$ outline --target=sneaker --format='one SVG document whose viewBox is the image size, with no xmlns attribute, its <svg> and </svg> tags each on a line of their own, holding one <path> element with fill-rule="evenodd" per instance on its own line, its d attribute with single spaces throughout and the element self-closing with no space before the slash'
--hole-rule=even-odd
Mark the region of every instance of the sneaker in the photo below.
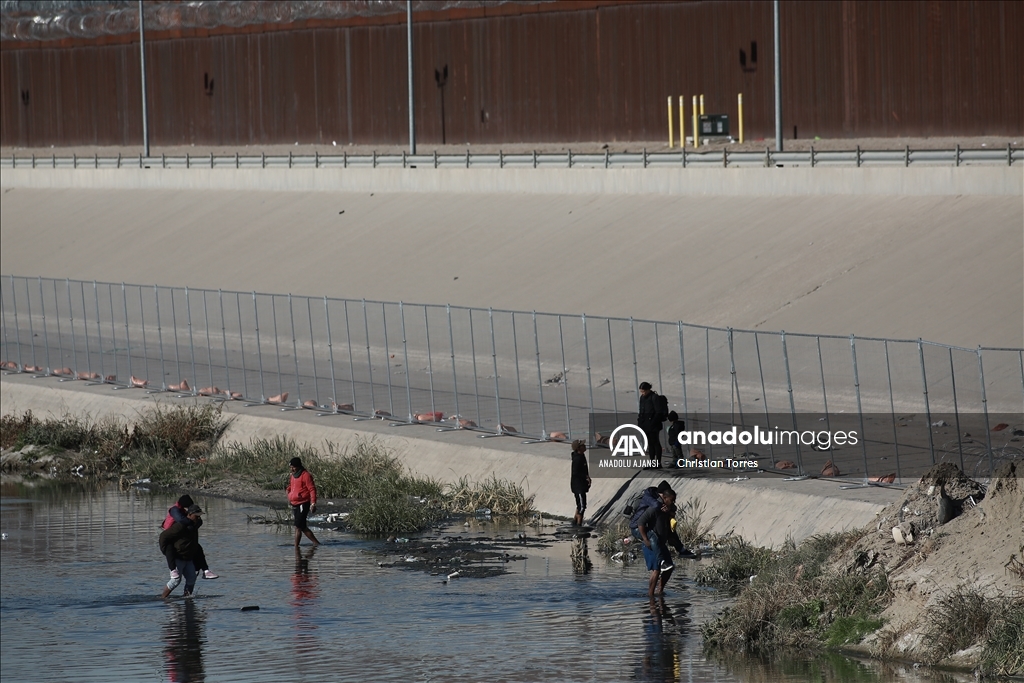
<svg viewBox="0 0 1024 683">
<path fill-rule="evenodd" d="M 669 561 L 663 560 L 660 564 L 660 570 L 664 572 L 674 569 L 674 565 Z"/>
<path fill-rule="evenodd" d="M 173 580 L 177 580 L 181 578 L 180 572 L 175 568 L 175 569 L 170 570 L 170 578 Z"/>
<path fill-rule="evenodd" d="M 219 578 L 219 576 L 210 570 L 206 570 L 201 573 L 202 578 L 211 580 Z"/>
</svg>

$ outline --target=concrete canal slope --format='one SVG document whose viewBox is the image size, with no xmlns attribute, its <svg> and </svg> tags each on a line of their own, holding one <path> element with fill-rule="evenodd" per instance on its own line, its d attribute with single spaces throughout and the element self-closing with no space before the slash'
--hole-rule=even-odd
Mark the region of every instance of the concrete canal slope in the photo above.
<svg viewBox="0 0 1024 683">
<path fill-rule="evenodd" d="M 227 403 L 224 411 L 234 418 L 223 440 L 244 442 L 257 437 L 285 436 L 317 446 L 328 440 L 344 448 L 362 439 L 375 439 L 387 446 L 411 471 L 450 483 L 465 475 L 478 480 L 494 476 L 522 483 L 529 493 L 536 496 L 536 508 L 552 515 L 571 516 L 575 507 L 568 487 L 570 450 L 567 444 L 523 445 L 520 440 L 506 437 L 482 440 L 472 432 L 439 433 L 429 426 L 390 427 L 381 421 L 353 422 L 349 416 L 316 417 L 314 411 L 286 412 L 267 406 L 244 408 L 240 403 Z M 628 484 L 632 491 L 668 477 L 684 501 L 695 496 L 707 504 L 707 519 L 719 516 L 713 530 L 720 535 L 732 531 L 760 544 L 777 546 L 790 536 L 798 540 L 814 534 L 868 525 L 884 506 L 899 498 L 900 490 L 880 488 L 841 490 L 839 483 L 815 480 L 791 482 L 769 475 L 738 481 L 720 478 L 675 477 L 669 472 Z M 27 375 L 9 375 L 0 380 L 0 402 L 4 414 L 18 414 L 30 409 L 39 418 L 69 414 L 100 419 L 110 414 L 127 420 L 159 401 L 168 404 L 195 399 L 175 399 L 172 394 L 148 395 L 139 390 L 114 391 L 108 386 L 89 386 L 83 382 L 58 383 L 55 378 L 33 379 Z M 595 479 L 588 510 L 592 515 L 608 505 L 606 521 L 618 518 L 629 494 L 623 489 L 627 482 L 621 479 Z"/>
<path fill-rule="evenodd" d="M 5 169 L 0 177 L 0 272 L 6 274 L 443 304 L 641 318 L 760 330 L 923 339 L 965 346 L 1024 346 L 1024 168 L 989 167 L 717 169 L 283 169 Z"/>
</svg>

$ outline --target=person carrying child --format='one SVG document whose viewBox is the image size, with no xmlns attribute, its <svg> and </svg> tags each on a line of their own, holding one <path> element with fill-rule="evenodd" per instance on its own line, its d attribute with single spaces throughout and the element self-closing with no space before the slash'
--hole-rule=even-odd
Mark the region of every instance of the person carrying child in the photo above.
<svg viewBox="0 0 1024 683">
<path fill-rule="evenodd" d="M 195 524 L 197 531 L 202 524 L 201 516 L 194 522 L 187 514 L 187 509 L 195 504 L 193 500 L 188 494 L 183 494 L 174 505 L 169 509 L 161 528 L 167 531 L 176 522 L 186 527 Z M 193 561 L 199 577 L 210 580 L 219 578 L 219 576 L 210 570 L 202 546 L 197 543 Z M 169 544 L 165 547 L 160 546 L 166 558 L 171 580 L 180 580 L 181 576 L 176 564 L 176 556 L 173 544 Z"/>
</svg>

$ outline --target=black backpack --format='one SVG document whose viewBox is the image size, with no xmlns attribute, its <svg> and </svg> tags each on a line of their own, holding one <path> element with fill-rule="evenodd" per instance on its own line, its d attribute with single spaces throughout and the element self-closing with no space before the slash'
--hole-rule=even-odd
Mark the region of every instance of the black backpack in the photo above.
<svg viewBox="0 0 1024 683">
<path fill-rule="evenodd" d="M 655 402 L 657 413 L 656 413 L 658 421 L 663 422 L 668 418 L 669 409 L 667 397 L 663 395 L 657 394 L 655 396 Z"/>
<path fill-rule="evenodd" d="M 632 497 L 623 512 L 630 519 L 629 524 L 631 531 L 636 529 L 640 518 L 647 509 L 653 505 L 660 505 L 661 500 L 656 487 L 648 487 Z"/>
</svg>

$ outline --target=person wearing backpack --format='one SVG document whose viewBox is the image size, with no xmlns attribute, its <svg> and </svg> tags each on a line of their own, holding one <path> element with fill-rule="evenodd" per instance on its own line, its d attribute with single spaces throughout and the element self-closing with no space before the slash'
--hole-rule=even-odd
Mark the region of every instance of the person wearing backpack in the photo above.
<svg viewBox="0 0 1024 683">
<path fill-rule="evenodd" d="M 631 518 L 630 527 L 633 536 L 643 544 L 642 550 L 647 568 L 650 572 L 649 579 L 648 595 L 652 597 L 657 594 L 662 594 L 674 568 L 669 552 L 669 544 L 673 545 L 681 555 L 686 550 L 672 528 L 671 521 L 675 516 L 676 508 L 675 504 L 676 494 L 667 482 L 663 481 L 658 487 L 651 487 L 645 490 Z"/>
<path fill-rule="evenodd" d="M 657 460 L 656 467 L 660 467 L 663 450 L 661 443 L 662 425 L 668 416 L 668 405 L 667 398 L 654 392 L 649 382 L 644 382 L 639 385 L 640 394 L 638 410 L 637 425 L 647 435 L 648 447 L 647 456 L 653 460 Z"/>
</svg>

